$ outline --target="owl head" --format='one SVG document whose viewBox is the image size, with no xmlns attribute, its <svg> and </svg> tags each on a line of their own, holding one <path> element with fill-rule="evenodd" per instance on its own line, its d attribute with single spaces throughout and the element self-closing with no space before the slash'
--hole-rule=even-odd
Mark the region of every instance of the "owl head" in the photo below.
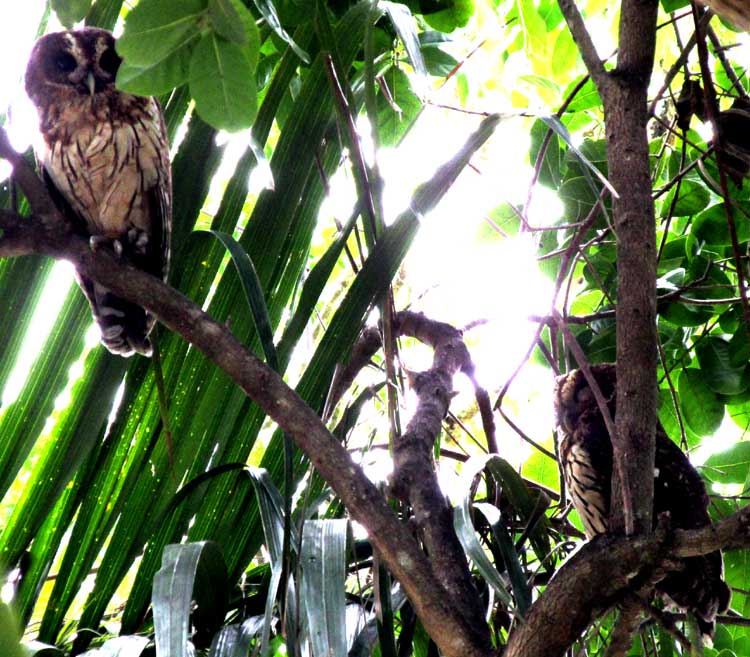
<svg viewBox="0 0 750 657">
<path fill-rule="evenodd" d="M 575 369 L 557 378 L 554 393 L 554 406 L 558 426 L 566 432 L 572 433 L 580 418 L 585 414 L 589 413 L 596 418 L 600 415 L 595 397 L 582 370 Z M 605 399 L 607 399 L 610 412 L 614 413 L 614 408 L 616 384 L 616 368 L 614 364 L 604 364 L 591 365 L 591 371 Z"/>
<path fill-rule="evenodd" d="M 51 95 L 79 94 L 89 96 L 114 88 L 114 82 L 121 60 L 115 50 L 115 40 L 111 33 L 105 30 L 94 28 L 85 28 L 80 30 L 51 33 L 40 38 L 33 48 L 27 68 L 25 81 L 27 94 L 37 106 Z"/>
</svg>

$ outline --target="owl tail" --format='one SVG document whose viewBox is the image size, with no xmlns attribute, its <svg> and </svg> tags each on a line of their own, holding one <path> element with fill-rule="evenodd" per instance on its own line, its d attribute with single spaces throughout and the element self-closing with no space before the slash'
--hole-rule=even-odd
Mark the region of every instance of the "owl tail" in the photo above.
<svg viewBox="0 0 750 657">
<path fill-rule="evenodd" d="M 683 559 L 680 563 L 682 568 L 676 571 L 672 571 L 656 586 L 659 590 L 680 607 L 693 613 L 705 642 L 713 638 L 716 615 L 727 610 L 732 592 L 722 578 L 722 559 L 719 551 L 705 555 Z"/>
<path fill-rule="evenodd" d="M 155 323 L 154 317 L 139 306 L 113 294 L 107 289 L 84 276 L 78 275 L 78 281 L 90 304 L 93 316 L 101 332 L 101 342 L 110 352 L 125 357 L 129 357 L 136 353 L 149 357 L 153 354 L 151 342 L 147 337 Z"/>
</svg>

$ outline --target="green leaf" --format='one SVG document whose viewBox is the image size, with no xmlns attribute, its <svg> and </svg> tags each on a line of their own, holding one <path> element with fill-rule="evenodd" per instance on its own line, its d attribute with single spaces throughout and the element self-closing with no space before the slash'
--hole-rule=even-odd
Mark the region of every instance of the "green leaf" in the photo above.
<svg viewBox="0 0 750 657">
<path fill-rule="evenodd" d="M 385 10 L 402 42 L 417 75 L 424 79 L 428 75 L 420 46 L 416 21 L 409 8 L 404 4 L 384 0 L 379 3 L 380 7 Z"/>
<path fill-rule="evenodd" d="M 91 5 L 91 0 L 52 0 L 51 5 L 60 22 L 67 28 L 72 28 L 74 24 L 83 20 L 88 12 Z"/>
<path fill-rule="evenodd" d="M 299 46 L 286 31 L 281 24 L 273 2 L 270 0 L 254 0 L 255 5 L 268 24 L 276 33 L 282 39 L 287 43 L 295 54 L 306 64 L 310 64 L 310 58 L 306 51 Z"/>
<path fill-rule="evenodd" d="M 503 488 L 504 493 L 508 498 L 512 507 L 527 526 L 531 544 L 540 562 L 545 563 L 549 567 L 548 559 L 551 548 L 544 512 L 549 505 L 549 499 L 539 491 L 531 492 L 516 470 L 505 460 L 496 455 L 486 458 L 486 467 L 489 472 Z"/>
<path fill-rule="evenodd" d="M 346 581 L 346 549 L 348 534 L 348 520 L 329 519 L 327 520 L 307 520 L 303 527 L 300 563 L 302 572 L 300 598 L 305 611 L 313 654 L 334 657 L 346 657 L 347 653 L 345 579 Z"/>
<path fill-rule="evenodd" d="M 380 93 L 377 98 L 379 131 L 382 147 L 396 146 L 410 127 L 422 108 L 422 103 L 412 89 L 407 75 L 402 70 L 394 67 L 382 76 L 386 83 L 391 97 L 389 102 L 384 93 Z"/>
<path fill-rule="evenodd" d="M 524 461 L 522 468 L 522 473 L 523 477 L 553 490 L 558 490 L 560 483 L 560 475 L 558 465 L 556 461 L 538 450 L 534 450 L 530 457 Z M 552 446 L 542 444 L 550 449 Z"/>
<path fill-rule="evenodd" d="M 684 419 L 693 432 L 701 436 L 710 435 L 714 433 L 720 425 L 724 415 L 724 407 L 706 382 L 704 372 L 695 368 L 682 369 L 678 378 L 678 387 L 681 411 Z"/>
<path fill-rule="evenodd" d="M 713 481 L 724 484 L 745 484 L 750 468 L 750 441 L 741 441 L 724 451 L 709 457 L 705 463 L 704 473 L 706 477 Z"/>
<path fill-rule="evenodd" d="M 176 50 L 163 59 L 149 66 L 139 67 L 133 65 L 129 59 L 124 60 L 118 70 L 116 81 L 117 87 L 126 92 L 143 96 L 152 96 L 164 94 L 188 81 L 189 75 L 190 54 L 193 46 L 197 42 L 198 34 L 196 33 L 191 41 L 186 42 L 182 47 Z"/>
<path fill-rule="evenodd" d="M 661 4 L 665 12 L 666 13 L 670 13 L 687 6 L 690 4 L 689 0 L 661 0 Z"/>
<path fill-rule="evenodd" d="M 444 32 L 450 32 L 459 27 L 465 27 L 475 10 L 474 0 L 452 0 L 451 7 L 432 13 L 424 13 L 423 16 L 426 22 L 435 29 Z"/>
<path fill-rule="evenodd" d="M 499 510 L 495 506 L 485 503 L 475 503 L 474 508 L 483 514 L 491 528 L 494 537 L 500 549 L 501 554 L 512 585 L 518 611 L 523 617 L 531 606 L 531 592 L 512 539 L 503 523 Z"/>
<path fill-rule="evenodd" d="M 253 640 L 260 632 L 263 627 L 264 618 L 261 614 L 246 619 L 240 624 L 234 624 L 223 626 L 212 641 L 210 653 L 211 657 L 245 657 L 251 653 Z"/>
<path fill-rule="evenodd" d="M 693 224 L 692 234 L 695 239 L 710 246 L 731 246 L 731 240 L 725 207 L 722 202 L 709 207 L 696 217 Z M 745 243 L 750 237 L 750 222 L 740 217 L 737 212 L 733 212 L 738 243 Z"/>
<path fill-rule="evenodd" d="M 19 635 L 17 623 L 9 606 L 4 602 L 0 602 L 0 654 L 9 657 L 26 657 L 25 653 L 20 644 L 18 638 Z"/>
<path fill-rule="evenodd" d="M 704 210 L 708 205 L 710 201 L 710 194 L 706 186 L 698 182 L 685 178 L 679 186 L 679 195 L 676 203 L 673 209 L 673 216 L 690 216 L 695 215 Z M 665 210 L 671 208 L 672 201 L 677 191 L 675 187 L 667 196 L 663 206 Z"/>
<path fill-rule="evenodd" d="M 552 57 L 552 72 L 557 76 L 563 76 L 569 73 L 578 61 L 579 55 L 578 49 L 569 31 L 563 29 L 559 34 L 555 42 Z"/>
<path fill-rule="evenodd" d="M 236 268 L 242 284 L 261 342 L 267 362 L 275 371 L 279 371 L 279 365 L 273 338 L 273 332 L 264 294 L 257 274 L 251 259 L 242 246 L 230 235 L 221 231 L 210 230 L 205 232 L 213 235 L 220 240 L 229 253 Z"/>
<path fill-rule="evenodd" d="M 471 491 L 470 488 L 459 505 L 454 507 L 454 528 L 464 550 L 484 579 L 493 589 L 500 600 L 510 608 L 513 604 L 512 598 L 504 582 L 496 568 L 490 561 L 476 536 L 476 532 L 470 515 Z"/>
<path fill-rule="evenodd" d="M 214 34 L 208 34 L 203 36 L 192 54 L 190 65 L 190 91 L 195 100 L 197 113 L 207 122 L 216 128 L 234 131 L 249 127 L 257 114 L 257 102 L 255 84 L 255 72 L 250 49 L 225 40 Z"/>
<path fill-rule="evenodd" d="M 207 10 L 207 0 L 142 0 L 128 14 L 123 35 L 116 41 L 117 52 L 132 66 L 141 67 L 150 67 L 160 62 L 195 39 L 200 30 L 200 20 Z"/>
<path fill-rule="evenodd" d="M 568 112 L 581 112 L 590 109 L 600 107 L 602 103 L 601 98 L 595 85 L 589 76 L 578 91 L 568 107 Z M 575 88 L 581 81 L 580 77 L 569 84 L 563 93 L 563 97 L 569 97 Z"/>
<path fill-rule="evenodd" d="M 700 341 L 696 346 L 696 354 L 701 367 L 705 374 L 704 378 L 709 387 L 715 392 L 727 395 L 737 395 L 748 388 L 748 380 L 744 375 L 748 367 L 743 363 L 737 365 L 732 357 L 732 352 L 730 343 L 722 338 L 714 337 L 709 337 Z"/>
<path fill-rule="evenodd" d="M 668 436 L 679 445 L 682 438 L 679 421 L 676 414 L 673 400 L 669 388 L 660 388 L 658 392 L 659 398 L 658 417 L 661 424 Z M 683 420 L 683 426 L 685 433 L 685 437 L 689 448 L 695 447 L 701 442 L 700 437 L 691 431 L 690 427 L 686 425 Z"/>
<path fill-rule="evenodd" d="M 208 14 L 213 28 L 221 37 L 239 45 L 243 45 L 247 43 L 247 36 L 240 15 L 230 0 L 208 0 Z"/>
<path fill-rule="evenodd" d="M 155 574 L 153 589 L 153 609 L 156 649 L 157 653 L 177 657 L 188 657 L 187 645 L 192 603 L 197 604 L 192 616 L 196 626 L 218 629 L 224 617 L 228 596 L 228 586 L 226 568 L 219 546 L 211 541 L 166 546 L 162 558 L 162 568 Z"/>
</svg>

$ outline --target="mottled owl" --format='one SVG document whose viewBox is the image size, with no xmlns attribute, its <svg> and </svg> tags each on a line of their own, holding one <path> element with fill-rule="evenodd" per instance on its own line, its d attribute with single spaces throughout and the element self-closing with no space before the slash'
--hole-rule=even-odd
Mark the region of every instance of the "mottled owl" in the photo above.
<svg viewBox="0 0 750 657">
<path fill-rule="evenodd" d="M 160 106 L 154 98 L 135 96 L 115 89 L 115 79 L 121 60 L 115 49 L 115 40 L 110 32 L 94 28 L 46 34 L 35 43 L 27 68 L 25 81 L 27 93 L 38 110 L 40 135 L 35 151 L 44 179 L 55 201 L 75 232 L 89 238 L 92 248 L 107 244 L 134 266 L 166 280 L 169 265 L 171 214 L 171 180 L 168 139 Z M 141 307 L 115 295 L 102 286 L 78 273 L 78 281 L 89 301 L 105 347 L 114 353 L 127 357 L 135 353 L 151 355 L 152 346 L 148 337 L 155 319 Z"/>
<path fill-rule="evenodd" d="M 613 461 L 610 437 L 592 391 L 582 371 L 574 370 L 558 378 L 554 396 L 555 410 L 558 427 L 559 451 L 567 491 L 590 539 L 608 531 Z M 654 521 L 663 513 L 669 512 L 671 528 L 696 529 L 710 524 L 708 509 L 709 500 L 702 480 L 687 458 L 659 424 L 656 433 L 654 485 Z M 712 637 L 716 614 L 726 610 L 730 597 L 730 590 L 722 578 L 723 567 L 721 551 L 716 551 L 706 555 L 680 560 L 680 570 L 670 571 L 655 587 L 669 602 L 694 613 L 703 635 Z M 612 364 L 601 364 L 590 367 L 614 418 L 615 412 L 616 367 Z"/>
<path fill-rule="evenodd" d="M 746 0 L 699 0 L 702 4 L 706 5 L 717 14 L 735 25 L 735 26 L 744 30 L 750 30 L 750 6 Z"/>
</svg>

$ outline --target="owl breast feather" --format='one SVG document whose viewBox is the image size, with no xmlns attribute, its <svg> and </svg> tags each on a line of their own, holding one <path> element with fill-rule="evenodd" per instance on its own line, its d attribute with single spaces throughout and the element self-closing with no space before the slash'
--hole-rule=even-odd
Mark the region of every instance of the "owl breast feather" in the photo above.
<svg viewBox="0 0 750 657">
<path fill-rule="evenodd" d="M 123 235 L 133 226 L 147 232 L 150 227 L 150 215 L 145 192 L 160 183 L 159 172 L 164 170 L 164 164 L 160 162 L 160 148 L 154 137 L 159 132 L 147 129 L 149 124 L 160 120 L 154 99 L 137 99 L 133 97 L 135 102 L 131 105 L 136 121 L 126 122 L 110 115 L 106 104 L 95 105 L 88 97 L 77 104 L 79 112 L 77 116 L 69 107 L 66 118 L 58 124 L 58 138 L 46 148 L 42 158 L 44 166 L 56 186 L 79 216 L 85 220 L 89 233 L 114 238 Z M 91 116 L 86 117 L 86 113 L 95 114 L 96 120 Z"/>
</svg>

